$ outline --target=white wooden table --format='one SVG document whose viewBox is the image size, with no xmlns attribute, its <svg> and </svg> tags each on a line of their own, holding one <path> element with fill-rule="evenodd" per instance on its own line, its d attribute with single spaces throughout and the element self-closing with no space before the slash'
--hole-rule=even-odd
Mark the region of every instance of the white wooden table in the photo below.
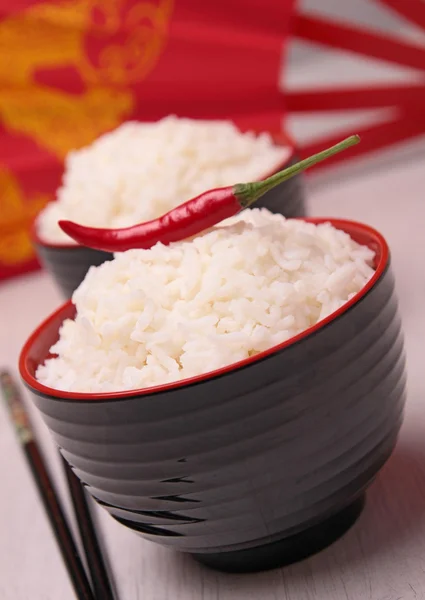
<svg viewBox="0 0 425 600">
<path fill-rule="evenodd" d="M 335 175 L 327 183 L 321 178 L 312 179 L 310 194 L 310 209 L 313 214 L 340 216 L 367 221 L 381 230 L 390 242 L 405 330 L 409 373 L 409 394 L 405 421 L 397 450 L 370 491 L 366 508 L 359 521 L 345 537 L 319 555 L 295 566 L 257 575 L 230 576 L 208 571 L 185 557 L 145 541 L 115 522 L 105 511 L 97 509 L 100 525 L 122 600 L 423 600 L 425 596 L 425 363 L 421 355 L 425 347 L 425 153 L 422 146 L 422 154 L 416 159 L 374 170 L 338 181 Z M 0 600 L 71 600 L 74 596 L 21 451 L 18 447 L 4 407 L 0 405 Z M 16 371 L 18 353 L 27 335 L 61 300 L 47 275 L 38 273 L 0 285 L 0 366 L 7 366 Z M 69 508 L 56 451 L 43 424 L 30 407 L 56 479 L 60 482 L 64 501 Z"/>
</svg>

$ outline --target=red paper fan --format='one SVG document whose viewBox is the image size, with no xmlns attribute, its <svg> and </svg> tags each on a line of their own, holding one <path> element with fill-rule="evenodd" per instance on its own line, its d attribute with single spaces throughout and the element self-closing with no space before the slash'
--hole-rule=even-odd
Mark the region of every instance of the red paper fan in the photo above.
<svg viewBox="0 0 425 600">
<path fill-rule="evenodd" d="M 21 0 L 0 0 L 0 46 L 7 48 L 7 59 L 0 66 L 0 279 L 34 268 L 36 264 L 29 239 L 29 223 L 42 205 L 53 197 L 63 170 L 63 160 L 69 150 L 86 145 L 102 133 L 129 119 L 153 121 L 171 112 L 181 116 L 211 119 L 230 118 L 242 129 L 278 131 L 288 115 L 325 114 L 334 110 L 391 109 L 390 120 L 378 120 L 356 129 L 363 137 L 362 143 L 330 162 L 345 160 L 425 133 L 425 48 L 404 40 L 335 20 L 298 13 L 296 0 L 217 0 L 213 3 L 194 0 Z M 282 95 L 280 90 L 281 62 L 291 36 L 339 52 L 345 52 L 408 68 L 418 76 L 415 82 L 353 85 L 287 91 Z M 412 22 L 417 28 L 425 29 L 425 0 L 375 0 L 402 19 Z M 300 147 L 303 155 L 312 153 L 352 133 L 353 129 L 327 136 Z"/>
</svg>

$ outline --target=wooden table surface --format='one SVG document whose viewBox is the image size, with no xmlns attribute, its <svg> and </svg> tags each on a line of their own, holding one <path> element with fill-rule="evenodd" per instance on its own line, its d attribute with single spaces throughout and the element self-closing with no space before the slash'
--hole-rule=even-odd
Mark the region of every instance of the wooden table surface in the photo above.
<svg viewBox="0 0 425 600">
<path fill-rule="evenodd" d="M 421 356 L 425 346 L 425 162 L 423 151 L 421 156 L 402 164 L 396 163 L 343 180 L 332 179 L 325 184 L 318 179 L 310 191 L 311 214 L 341 216 L 366 221 L 380 229 L 390 242 L 406 337 L 409 377 L 409 392 L 405 421 L 396 451 L 369 492 L 366 508 L 358 522 L 344 538 L 317 556 L 289 568 L 256 575 L 230 576 L 209 571 L 197 565 L 191 559 L 145 541 L 115 522 L 101 508 L 96 510 L 118 588 L 122 600 L 423 600 L 425 596 L 425 361 Z M 25 462 L 14 436 L 3 405 L 0 410 L 0 600 L 71 600 L 74 596 Z M 38 273 L 0 285 L 0 365 L 16 370 L 17 357 L 23 342 L 35 325 L 61 301 L 47 275 Z M 31 411 L 55 476 L 60 483 L 65 505 L 69 508 L 56 451 L 45 427 L 31 406 Z"/>
</svg>

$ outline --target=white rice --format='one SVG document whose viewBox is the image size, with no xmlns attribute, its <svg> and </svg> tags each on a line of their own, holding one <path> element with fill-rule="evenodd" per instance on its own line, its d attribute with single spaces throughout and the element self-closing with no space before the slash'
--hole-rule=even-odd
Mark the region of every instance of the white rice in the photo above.
<svg viewBox="0 0 425 600">
<path fill-rule="evenodd" d="M 209 189 L 263 178 L 290 157 L 290 147 L 275 146 L 269 134 L 242 133 L 229 121 L 199 121 L 169 116 L 155 123 L 127 122 L 111 133 L 102 136 L 90 146 L 70 153 L 66 159 L 62 186 L 57 193 L 57 201 L 49 204 L 41 213 L 37 221 L 38 233 L 43 240 L 53 243 L 74 243 L 59 227 L 58 220 L 67 219 L 91 226 L 104 227 L 123 227 L 157 217 L 185 201 Z"/>
<path fill-rule="evenodd" d="M 287 220 L 264 209 L 248 210 L 199 236 L 165 247 L 161 243 L 148 250 L 133 250 L 116 255 L 114 260 L 92 268 L 72 297 L 78 311 L 75 320 L 65 320 L 60 331 L 60 339 L 50 350 L 59 356 L 49 360 L 36 371 L 37 380 L 52 388 L 77 392 L 104 392 L 142 388 L 195 376 L 254 355 L 296 335 L 339 308 L 363 287 L 373 274 L 373 251 L 356 243 L 345 233 L 325 224 L 316 226 L 299 220 Z"/>
</svg>

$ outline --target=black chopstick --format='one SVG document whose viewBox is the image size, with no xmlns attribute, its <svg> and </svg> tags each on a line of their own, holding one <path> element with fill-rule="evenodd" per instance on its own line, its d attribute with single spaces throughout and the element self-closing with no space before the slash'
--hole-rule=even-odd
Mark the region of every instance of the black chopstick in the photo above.
<svg viewBox="0 0 425 600">
<path fill-rule="evenodd" d="M 42 500 L 47 516 L 49 520 L 78 600 L 96 600 L 93 594 L 80 557 L 70 529 L 68 525 L 58 497 L 54 488 L 35 438 L 33 430 L 17 386 L 8 371 L 0 371 L 0 386 L 21 446 L 23 450 Z"/>
<path fill-rule="evenodd" d="M 66 461 L 61 456 L 66 477 L 81 538 L 96 598 L 100 600 L 114 600 L 116 596 L 113 591 L 112 587 L 112 583 L 108 575 L 104 560 L 91 515 L 90 507 L 87 502 L 87 497 L 84 488 Z"/>
</svg>

